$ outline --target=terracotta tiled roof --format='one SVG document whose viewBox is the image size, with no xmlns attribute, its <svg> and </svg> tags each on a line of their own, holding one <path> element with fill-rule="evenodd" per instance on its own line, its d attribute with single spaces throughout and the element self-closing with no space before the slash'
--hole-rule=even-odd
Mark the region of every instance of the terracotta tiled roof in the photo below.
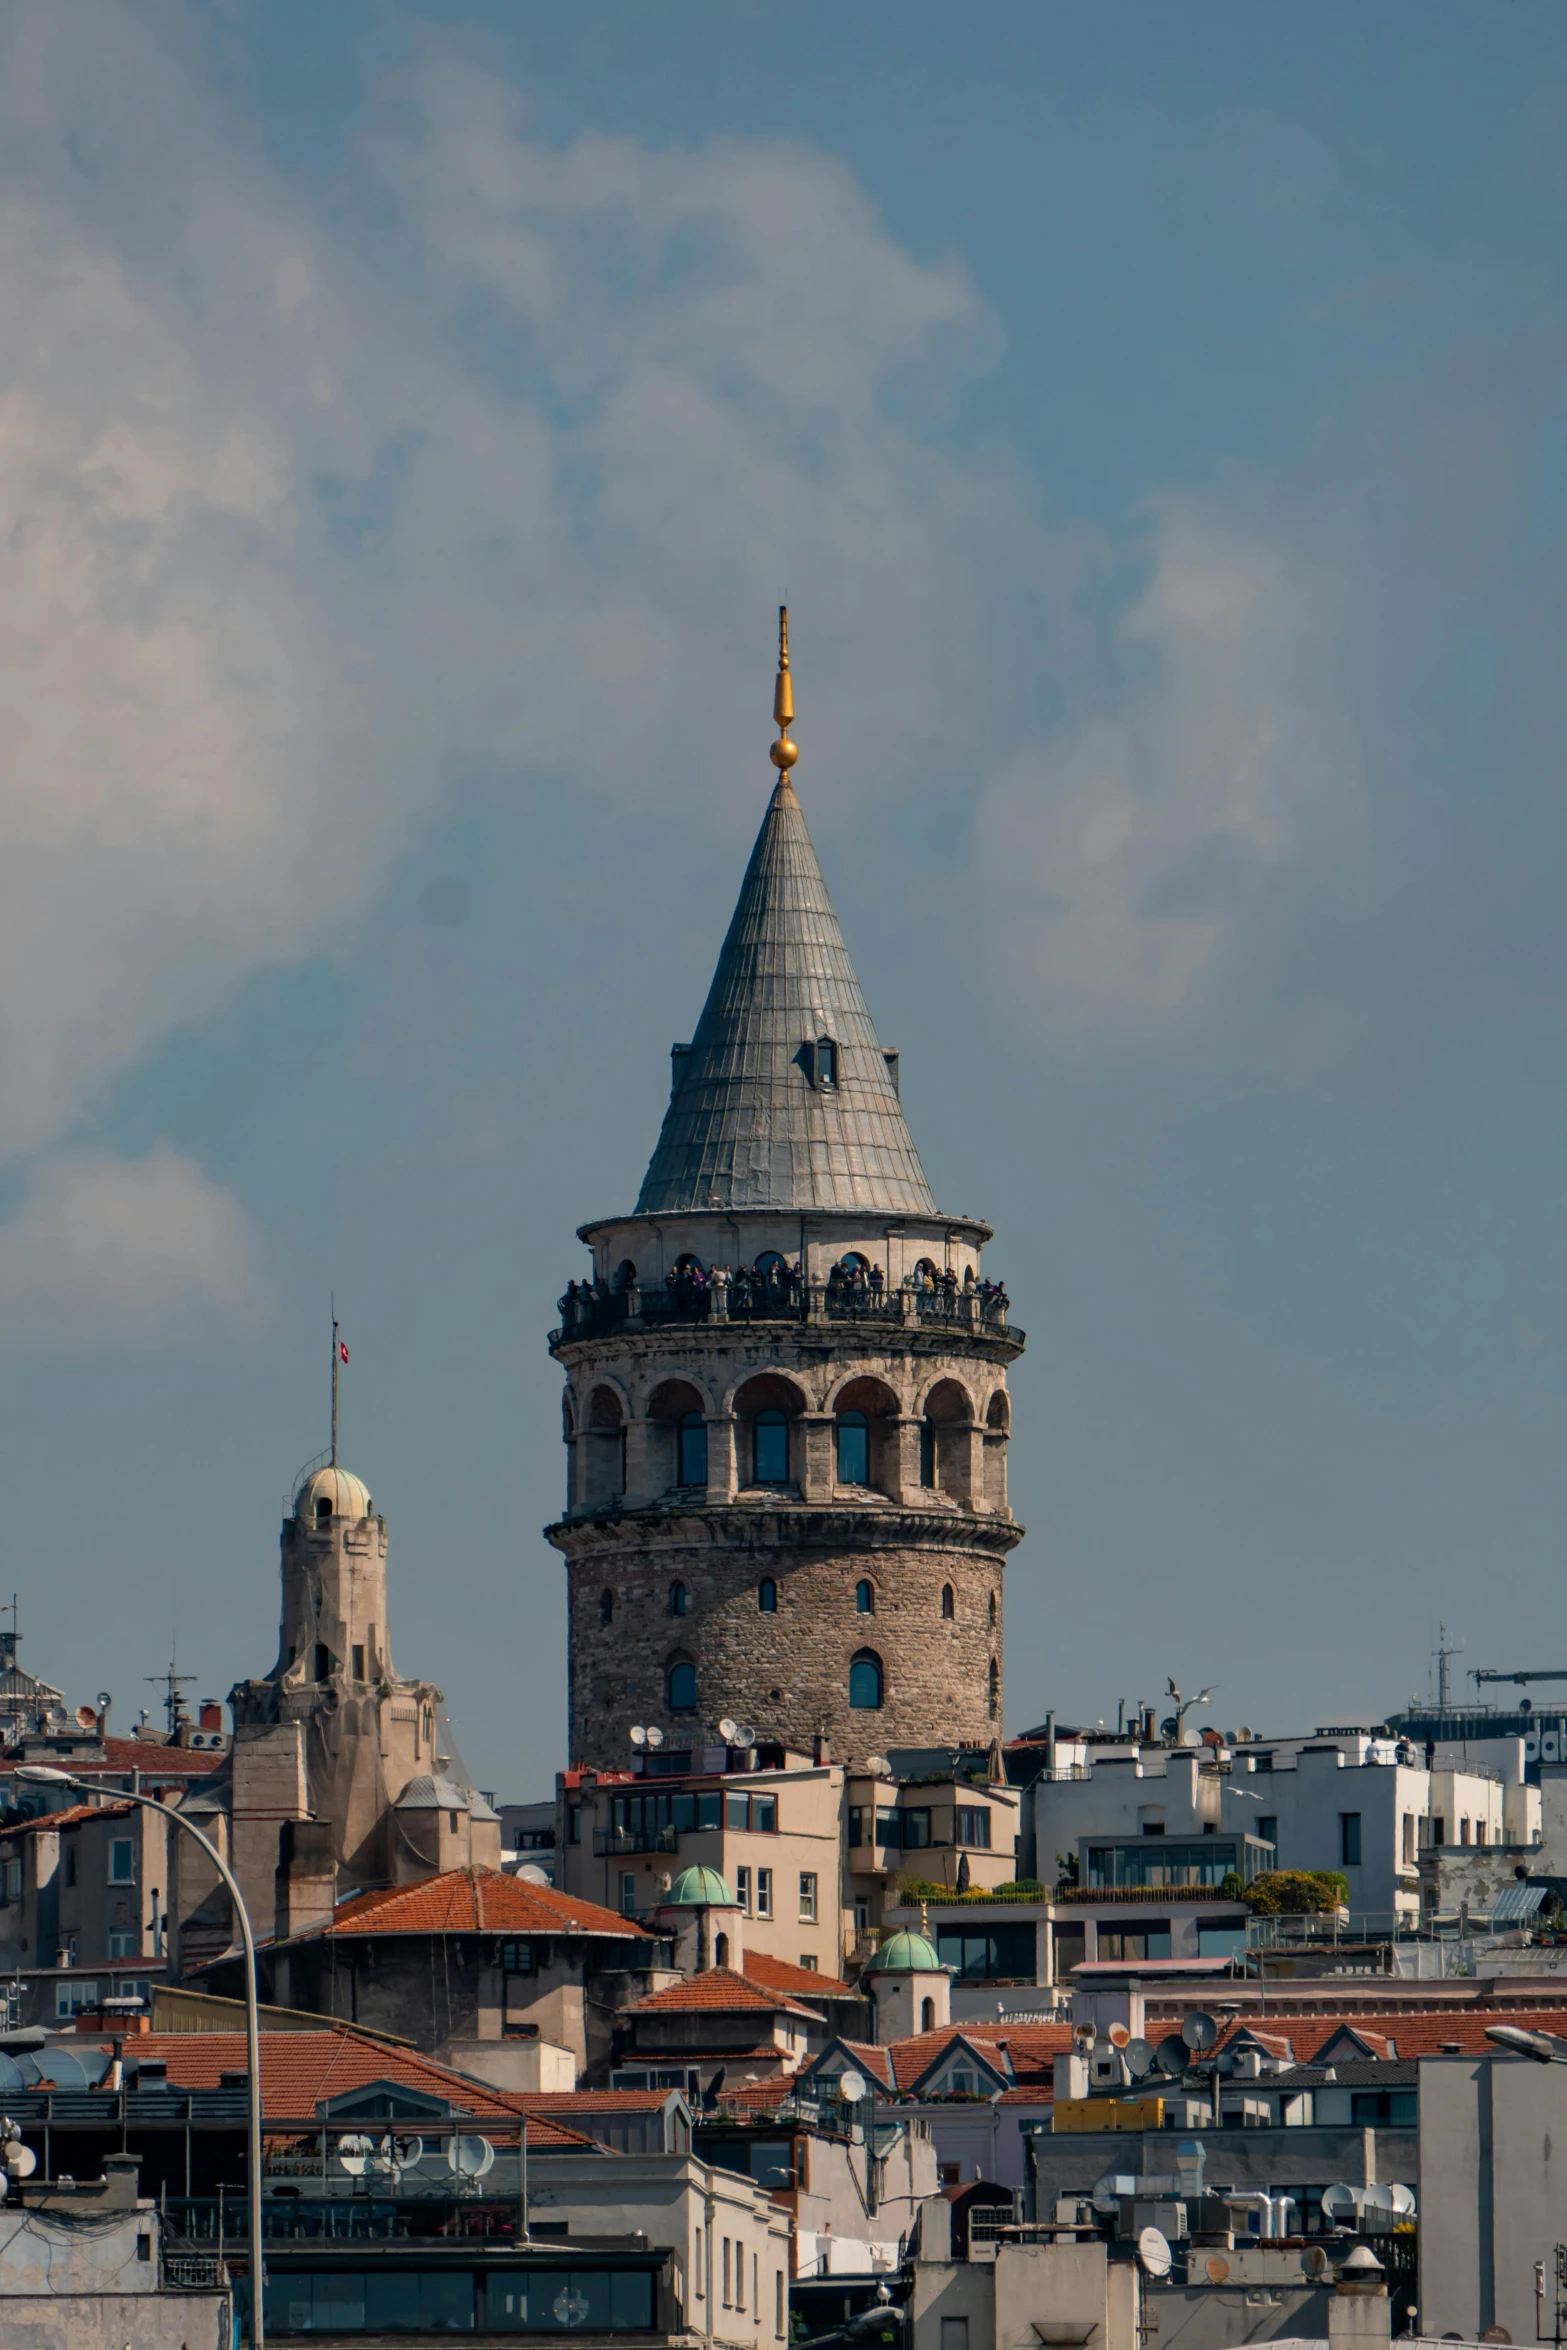
<svg viewBox="0 0 1567 2350">
<path fill-rule="evenodd" d="M 723 2110 L 741 2115 L 767 2112 L 800 2092 L 800 2077 L 796 2074 L 780 2074 L 763 2080 L 725 2085 L 718 2093 L 718 2104 Z"/>
<path fill-rule="evenodd" d="M 1300 2065 L 1319 2064 L 1330 2044 L 1350 2031 L 1381 2061 L 1404 2060 L 1438 2054 L 1454 2043 L 1463 2055 L 1489 2054 L 1496 2045 L 1484 2038 L 1487 2025 L 1499 2023 L 1559 2033 L 1563 2022 L 1561 2007 L 1517 2008 L 1484 2004 L 1464 2010 L 1431 2013 L 1331 2014 L 1289 2017 L 1287 2035 L 1261 2032 L 1241 2022 L 1222 2035 L 1218 2045 L 1222 2049 L 1233 2038 L 1251 2036 Z M 1341 2040 L 1345 2062 L 1359 2061 L 1354 2049 Z"/>
<path fill-rule="evenodd" d="M 659 2111 L 677 2091 L 667 2088 L 642 2090 L 612 2089 L 520 2093 L 519 2101 L 530 2114 L 538 2112 L 567 2115 L 573 2112 L 603 2114 Z"/>
<path fill-rule="evenodd" d="M 16 1823 L 6 1830 L 5 1834 L 22 1834 L 40 1831 L 52 1832 L 75 1826 L 83 1821 L 130 1817 L 137 1806 L 110 1801 L 102 1804 L 80 1803 L 59 1811 Z"/>
<path fill-rule="evenodd" d="M 763 1953 L 747 1951 L 740 1970 L 748 1980 L 766 1989 L 822 1998 L 840 1998 L 852 1996 L 851 1987 L 841 1979 L 824 1975 Z"/>
<path fill-rule="evenodd" d="M 891 2044 L 890 2054 L 899 2091 L 906 2093 L 957 2038 L 964 2038 L 980 2048 L 991 2047 L 1004 2052 L 1010 2061 L 1015 2087 L 1053 2086 L 1053 2057 L 1071 2047 L 1072 2027 L 1065 2023 L 1030 2024 L 962 2022 Z"/>
<path fill-rule="evenodd" d="M 354 1896 L 340 1905 L 329 1923 L 295 1938 L 301 1940 L 331 1936 L 492 1932 L 499 1934 L 579 1933 L 646 1943 L 653 1940 L 633 1921 L 598 1905 L 484 1867 L 453 1870 L 406 1887 L 380 1888 Z"/>
<path fill-rule="evenodd" d="M 92 1778 L 103 1774 L 120 1775 L 138 1771 L 146 1779 L 210 1776 L 228 1761 L 227 1750 L 170 1747 L 132 1738 L 108 1737 L 89 1755 L 62 1758 L 58 1766 L 79 1777 Z M 23 1757 L 16 1755 L 0 1760 L 0 1777 L 14 1771 Z"/>
<path fill-rule="evenodd" d="M 819 2026 L 824 2018 L 792 2001 L 786 1994 L 764 1988 L 729 1968 L 714 1968 L 693 1976 L 680 1983 L 636 2001 L 629 2012 L 634 2015 L 691 2011 L 773 2013 L 793 2016 Z"/>
<path fill-rule="evenodd" d="M 423 2056 L 362 2037 L 350 2027 L 340 2026 L 327 2030 L 262 2032 L 261 2043 L 263 2114 L 269 2122 L 312 2119 L 319 2104 L 379 2081 L 390 2081 L 424 2095 L 444 2099 L 460 2112 L 513 2124 L 524 2110 L 532 2116 L 534 2100 L 491 2090 Z M 225 2078 L 247 2071 L 244 2032 L 147 2034 L 134 2042 L 132 2062 L 162 2059 L 170 2086 L 183 2090 L 217 2089 Z M 530 2145 L 589 2148 L 591 2142 L 546 2116 L 529 2122 Z"/>
</svg>

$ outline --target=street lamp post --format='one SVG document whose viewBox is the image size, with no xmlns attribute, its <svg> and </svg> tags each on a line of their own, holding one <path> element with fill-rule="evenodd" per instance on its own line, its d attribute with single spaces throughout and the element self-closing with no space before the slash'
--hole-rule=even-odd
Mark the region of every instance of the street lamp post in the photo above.
<svg viewBox="0 0 1567 2350">
<path fill-rule="evenodd" d="M 210 1839 L 190 1821 L 154 1797 L 117 1789 L 112 1800 L 129 1802 L 154 1811 L 190 1836 L 210 1858 L 229 1892 L 239 1926 L 244 1950 L 249 2121 L 248 2134 L 248 2197 L 250 2289 L 249 2336 L 251 2350 L 263 2350 L 261 2220 L 262 2196 L 261 2126 L 262 2114 L 258 2002 L 255 1945 L 245 1901 L 234 1875 Z M 13 1777 L 22 1783 L 94 1793 L 103 1792 L 93 1783 L 43 1764 L 23 1764 L 16 1768 Z"/>
</svg>

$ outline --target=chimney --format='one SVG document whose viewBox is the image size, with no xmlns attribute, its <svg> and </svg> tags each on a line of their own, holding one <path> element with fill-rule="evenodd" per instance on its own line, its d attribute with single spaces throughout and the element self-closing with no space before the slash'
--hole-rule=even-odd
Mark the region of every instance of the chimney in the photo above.
<svg viewBox="0 0 1567 2350">
<path fill-rule="evenodd" d="M 324 1820 L 292 1820 L 283 1822 L 279 1843 L 279 1861 L 275 1877 L 275 1934 L 279 1941 L 331 1922 L 336 1902 L 337 1863 L 332 1849 L 332 1822 Z"/>
<path fill-rule="evenodd" d="M 198 1711 L 198 1727 L 204 1732 L 222 1731 L 222 1714 L 221 1705 L 215 1701 L 205 1700 L 200 1703 Z"/>
</svg>

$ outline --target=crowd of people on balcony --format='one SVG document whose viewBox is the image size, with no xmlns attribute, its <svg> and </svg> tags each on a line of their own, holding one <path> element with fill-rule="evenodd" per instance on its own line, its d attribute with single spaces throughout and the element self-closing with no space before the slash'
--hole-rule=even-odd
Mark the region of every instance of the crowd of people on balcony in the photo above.
<svg viewBox="0 0 1567 2350">
<path fill-rule="evenodd" d="M 639 1288 L 635 1266 L 625 1265 L 613 1284 L 572 1280 L 558 1304 L 566 1333 L 616 1319 L 633 1310 L 669 1313 L 680 1319 L 705 1318 L 714 1291 L 724 1292 L 726 1314 L 741 1318 L 754 1315 L 782 1317 L 799 1313 L 805 1301 L 805 1279 L 800 1261 L 772 1251 L 751 1266 L 703 1265 L 693 1256 L 683 1257 L 659 1283 Z M 927 1258 L 903 1277 L 900 1289 L 921 1301 L 919 1309 L 956 1317 L 972 1303 L 983 1320 L 1004 1321 L 1011 1302 L 1004 1284 L 977 1278 L 973 1266 L 939 1269 Z M 897 1311 L 898 1288 L 889 1292 L 884 1268 L 855 1253 L 833 1264 L 824 1287 L 828 1313 Z"/>
</svg>

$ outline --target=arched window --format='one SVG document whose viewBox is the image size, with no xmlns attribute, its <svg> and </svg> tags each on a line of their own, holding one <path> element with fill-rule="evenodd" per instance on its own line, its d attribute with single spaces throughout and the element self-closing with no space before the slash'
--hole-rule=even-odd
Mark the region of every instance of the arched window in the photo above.
<svg viewBox="0 0 1567 2350">
<path fill-rule="evenodd" d="M 935 1425 L 928 1416 L 921 1421 L 919 1443 L 919 1470 L 921 1487 L 934 1488 L 937 1483 L 937 1450 Z"/>
<path fill-rule="evenodd" d="M 989 1597 L 989 1604 L 988 1608 L 989 1624 L 992 1629 L 996 1627 L 998 1616 L 998 1610 L 996 1594 L 992 1592 Z"/>
<path fill-rule="evenodd" d="M 624 1292 L 636 1284 L 637 1270 L 634 1261 L 628 1259 L 621 1261 L 612 1278 L 612 1289 L 618 1293 Z"/>
<path fill-rule="evenodd" d="M 940 1611 L 943 1620 L 955 1620 L 955 1594 L 953 1585 L 947 1583 L 942 1586 Z"/>
<path fill-rule="evenodd" d="M 668 1611 L 671 1617 L 683 1617 L 687 1614 L 688 1602 L 687 1589 L 683 1581 L 675 1580 L 670 1584 L 668 1599 Z"/>
<path fill-rule="evenodd" d="M 921 2032 L 931 2032 L 935 2027 L 935 2002 L 927 1997 L 921 2002 Z"/>
<path fill-rule="evenodd" d="M 328 1647 L 322 1643 L 317 1643 L 314 1648 L 312 1678 L 318 1682 L 326 1681 L 331 1675 L 334 1660 Z"/>
<path fill-rule="evenodd" d="M 856 1612 L 867 1615 L 875 1614 L 875 1596 L 873 1586 L 869 1580 L 861 1578 L 857 1583 L 855 1589 L 855 1602 Z"/>
<path fill-rule="evenodd" d="M 1000 1668 L 998 1660 L 992 1656 L 989 1667 L 989 1686 L 988 1709 L 992 1718 L 999 1713 L 1000 1697 Z"/>
<path fill-rule="evenodd" d="M 666 1700 L 669 1711 L 676 1713 L 695 1712 L 697 1702 L 695 1667 L 690 1661 L 680 1660 L 669 1667 L 666 1676 Z"/>
<path fill-rule="evenodd" d="M 315 1516 L 319 1525 L 330 1520 L 332 1513 L 332 1506 L 330 1498 L 324 1494 L 317 1497 L 315 1505 Z"/>
<path fill-rule="evenodd" d="M 601 1593 L 599 1603 L 599 1621 L 601 1626 L 607 1626 L 612 1623 L 614 1608 L 614 1594 L 607 1586 Z"/>
<path fill-rule="evenodd" d="M 755 1270 L 769 1279 L 775 1275 L 782 1275 L 787 1269 L 787 1260 L 779 1251 L 765 1251 L 755 1261 Z"/>
<path fill-rule="evenodd" d="M 782 1410 L 768 1408 L 757 1413 L 753 1426 L 753 1483 L 760 1485 L 781 1485 L 787 1483 L 789 1475 L 788 1421 Z"/>
<path fill-rule="evenodd" d="M 701 1274 L 705 1272 L 701 1259 L 692 1252 L 685 1252 L 676 1261 L 675 1271 L 679 1275 Z"/>
<path fill-rule="evenodd" d="M 721 1932 L 714 1937 L 714 1966 L 720 1969 L 727 1968 L 729 1961 L 729 1936 Z"/>
<path fill-rule="evenodd" d="M 866 1413 L 850 1410 L 840 1415 L 837 1422 L 837 1479 L 840 1484 L 869 1485 L 869 1425 Z"/>
<path fill-rule="evenodd" d="M 848 1681 L 849 1706 L 856 1710 L 880 1710 L 883 1700 L 883 1676 L 881 1662 L 874 1652 L 866 1650 L 858 1653 L 851 1662 Z"/>
<path fill-rule="evenodd" d="M 758 1587 L 758 1609 L 760 1613 L 773 1614 L 777 1613 L 777 1588 L 775 1580 L 769 1577 L 762 1579 Z"/>
<path fill-rule="evenodd" d="M 699 1411 L 687 1411 L 680 1416 L 677 1434 L 678 1453 L 677 1482 L 682 1487 L 706 1487 L 708 1471 L 708 1432 L 705 1417 Z"/>
</svg>

